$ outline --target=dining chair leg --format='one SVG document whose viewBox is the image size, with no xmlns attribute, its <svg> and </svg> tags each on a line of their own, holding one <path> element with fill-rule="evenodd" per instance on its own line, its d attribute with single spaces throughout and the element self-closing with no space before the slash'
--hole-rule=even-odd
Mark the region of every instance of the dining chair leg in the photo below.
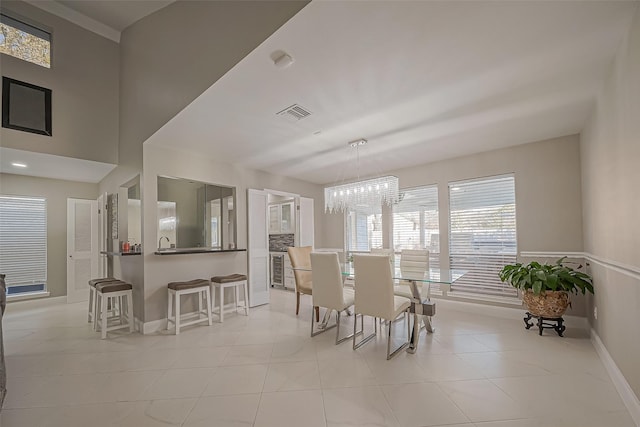
<svg viewBox="0 0 640 427">
<path fill-rule="evenodd" d="M 391 345 L 392 329 L 393 321 L 390 321 L 389 324 L 388 328 L 387 341 L 387 360 L 389 360 L 394 357 L 398 354 L 409 345 L 410 338 L 407 341 L 397 348 L 392 352 L 391 351 Z"/>
<path fill-rule="evenodd" d="M 351 334 L 342 338 L 340 338 L 340 325 L 341 313 L 340 311 L 336 311 L 336 325 L 337 329 L 336 334 L 336 339 L 335 344 L 337 345 L 345 341 L 354 337 L 354 335 L 361 335 L 363 332 L 363 324 L 362 322 L 361 327 L 360 331 L 355 331 L 356 328 L 354 328 L 354 334 Z M 357 315 L 354 321 L 355 321 L 354 326 L 357 326 Z"/>
<path fill-rule="evenodd" d="M 331 310 L 327 308 L 327 312 L 325 315 L 325 319 L 327 319 L 327 323 L 325 324 L 324 328 L 318 331 L 315 331 L 315 324 L 317 321 L 315 314 L 315 310 L 312 310 L 311 318 L 311 337 L 321 334 L 337 326 L 337 323 L 333 325 L 329 326 L 328 321 L 330 317 Z M 315 307 L 318 308 L 319 310 L 319 307 Z"/>
<path fill-rule="evenodd" d="M 296 290 L 296 317 L 299 313 L 300 299 L 300 292 L 297 292 Z"/>
<path fill-rule="evenodd" d="M 352 348 L 355 350 L 376 337 L 377 333 L 377 322 L 376 318 L 373 318 L 375 332 L 364 338 L 358 343 L 356 343 L 356 339 L 357 333 L 357 314 L 354 320 L 354 325 L 353 344 Z M 364 315 L 361 315 L 362 323 L 362 330 L 364 330 Z"/>
</svg>

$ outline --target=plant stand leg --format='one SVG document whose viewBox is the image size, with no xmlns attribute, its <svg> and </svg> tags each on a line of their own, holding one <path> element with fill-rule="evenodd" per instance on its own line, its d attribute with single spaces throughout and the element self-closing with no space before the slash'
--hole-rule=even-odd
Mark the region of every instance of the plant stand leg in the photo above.
<svg viewBox="0 0 640 427">
<path fill-rule="evenodd" d="M 557 324 L 558 323 L 556 327 L 554 327 L 555 330 L 560 337 L 563 337 L 563 333 L 566 329 L 566 328 L 563 324 L 563 320 L 564 319 L 560 318 L 557 320 Z"/>
<path fill-rule="evenodd" d="M 539 329 L 539 335 L 542 336 L 544 327 L 543 324 L 543 317 L 539 317 L 538 320 L 538 325 L 537 325 Z"/>
<path fill-rule="evenodd" d="M 530 312 L 526 312 L 526 317 L 524 317 L 525 328 L 528 330 L 529 329 L 533 326 L 533 322 L 530 322 L 532 316 Z"/>
</svg>

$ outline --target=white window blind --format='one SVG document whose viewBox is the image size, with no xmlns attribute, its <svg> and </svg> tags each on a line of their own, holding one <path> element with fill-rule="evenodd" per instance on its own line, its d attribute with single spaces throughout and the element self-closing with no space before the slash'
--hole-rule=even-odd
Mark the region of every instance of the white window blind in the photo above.
<svg viewBox="0 0 640 427">
<path fill-rule="evenodd" d="M 35 290 L 32 285 L 38 285 L 37 290 L 46 290 L 47 270 L 47 229 L 46 220 L 47 214 L 46 199 L 38 198 L 1 195 L 0 200 L 0 273 L 6 274 L 6 282 L 10 293 L 19 293 L 11 291 L 11 287 L 23 287 L 27 292 Z"/>
<path fill-rule="evenodd" d="M 373 248 L 382 248 L 382 206 L 362 206 L 361 208 L 348 210 L 346 214 L 346 246 L 347 252 L 369 251 Z"/>
<path fill-rule="evenodd" d="M 401 191 L 401 201 L 393 206 L 393 247 L 397 253 L 405 249 L 426 249 L 430 251 L 430 258 L 429 263 L 431 267 L 439 267 L 439 229 L 438 206 L 438 193 L 436 185 L 404 190 Z"/>
<path fill-rule="evenodd" d="M 517 249 L 516 240 L 515 181 L 512 175 L 499 176 L 464 182 L 454 182 L 449 184 L 450 212 L 450 264 L 452 269 L 460 269 L 469 271 L 452 286 L 452 291 L 469 292 L 505 296 L 517 296 L 516 290 L 507 284 L 500 282 L 498 273 L 505 264 L 516 262 Z"/>
</svg>

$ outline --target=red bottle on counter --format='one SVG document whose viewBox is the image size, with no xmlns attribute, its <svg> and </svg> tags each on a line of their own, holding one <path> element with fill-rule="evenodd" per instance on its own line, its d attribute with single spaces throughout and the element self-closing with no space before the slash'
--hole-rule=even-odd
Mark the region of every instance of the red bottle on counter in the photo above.
<svg viewBox="0 0 640 427">
<path fill-rule="evenodd" d="M 122 247 L 123 252 L 129 252 L 130 250 L 130 243 L 128 242 L 124 242 L 123 245 L 123 249 Z"/>
</svg>

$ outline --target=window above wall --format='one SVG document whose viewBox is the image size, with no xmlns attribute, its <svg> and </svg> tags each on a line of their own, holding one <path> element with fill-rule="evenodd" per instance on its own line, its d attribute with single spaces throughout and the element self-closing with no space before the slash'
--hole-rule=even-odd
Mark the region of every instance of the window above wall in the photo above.
<svg viewBox="0 0 640 427">
<path fill-rule="evenodd" d="M 6 54 L 47 68 L 51 68 L 51 33 L 1 13 L 0 16 L 0 53 Z"/>
</svg>

